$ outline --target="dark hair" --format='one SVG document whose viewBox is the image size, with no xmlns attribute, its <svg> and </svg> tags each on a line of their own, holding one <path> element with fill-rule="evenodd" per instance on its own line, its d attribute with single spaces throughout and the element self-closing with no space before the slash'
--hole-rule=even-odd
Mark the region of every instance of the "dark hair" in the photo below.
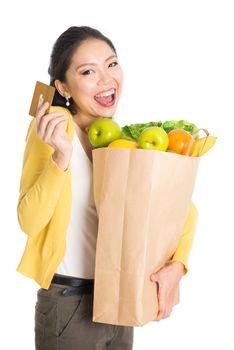
<svg viewBox="0 0 234 350">
<path fill-rule="evenodd" d="M 105 36 L 99 31 L 93 28 L 86 26 L 79 26 L 81 27 L 72 26 L 60 35 L 56 41 L 53 47 L 50 59 L 50 64 L 48 70 L 50 77 L 50 85 L 55 87 L 54 83 L 57 79 L 65 83 L 65 76 L 66 72 L 69 68 L 71 61 L 72 56 L 81 43 L 89 39 L 98 39 L 104 41 L 109 45 L 117 56 L 116 50 L 112 42 Z M 66 100 L 60 94 L 56 88 L 52 105 L 56 106 L 60 106 L 68 108 L 73 115 L 76 114 L 77 110 L 74 102 L 71 97 L 70 101 L 70 106 L 65 106 Z"/>
</svg>

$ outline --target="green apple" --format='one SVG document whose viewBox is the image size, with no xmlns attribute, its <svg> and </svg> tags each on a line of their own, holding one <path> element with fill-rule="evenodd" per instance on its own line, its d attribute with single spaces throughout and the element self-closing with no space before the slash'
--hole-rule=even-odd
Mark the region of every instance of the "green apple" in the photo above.
<svg viewBox="0 0 234 350">
<path fill-rule="evenodd" d="M 111 119 L 103 117 L 101 117 L 94 121 L 91 125 L 88 132 L 88 135 L 90 143 L 95 147 L 104 147 L 108 146 L 108 144 L 115 140 L 119 138 L 121 138 L 122 133 L 122 129 L 116 122 Z"/>
<path fill-rule="evenodd" d="M 168 136 L 166 132 L 163 128 L 159 127 L 156 127 L 152 126 L 154 127 L 149 127 L 144 129 L 139 136 L 138 141 L 139 147 L 144 149 L 165 151 L 167 150 L 169 141 Z"/>
</svg>

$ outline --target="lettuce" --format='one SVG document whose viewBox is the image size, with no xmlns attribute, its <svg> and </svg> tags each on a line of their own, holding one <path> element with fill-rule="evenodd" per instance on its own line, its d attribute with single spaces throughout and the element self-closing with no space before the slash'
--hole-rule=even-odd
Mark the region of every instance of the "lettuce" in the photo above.
<svg viewBox="0 0 234 350">
<path fill-rule="evenodd" d="M 130 139 L 133 140 L 137 141 L 140 134 L 145 128 L 153 126 L 162 127 L 167 133 L 173 130 L 178 128 L 183 129 L 192 134 L 197 130 L 197 126 L 194 124 L 185 120 L 180 120 L 178 121 L 174 120 L 170 120 L 172 121 L 168 121 L 162 122 L 161 121 L 155 122 L 141 123 L 126 125 L 122 128 L 122 138 Z"/>
<path fill-rule="evenodd" d="M 130 139 L 137 140 L 140 134 L 144 129 L 148 127 L 155 126 L 161 127 L 162 126 L 162 122 L 150 122 L 146 123 L 142 123 L 126 125 L 127 126 L 122 127 L 122 137 L 125 137 Z"/>
</svg>

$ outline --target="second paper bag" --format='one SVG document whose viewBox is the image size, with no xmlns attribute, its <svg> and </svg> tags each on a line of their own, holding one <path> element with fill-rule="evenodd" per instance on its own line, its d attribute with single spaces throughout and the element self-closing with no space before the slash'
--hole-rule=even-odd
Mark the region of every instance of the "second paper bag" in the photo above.
<svg viewBox="0 0 234 350">
<path fill-rule="evenodd" d="M 199 162 L 199 158 L 184 156 L 167 152 L 137 149 L 100 148 L 93 151 L 93 172 L 94 198 L 99 220 L 96 252 L 93 321 L 118 325 L 141 326 L 156 318 L 158 307 L 156 291 L 156 284 L 150 281 L 150 274 L 156 271 L 166 263 L 173 255 L 177 247 L 181 232 L 189 209 Z"/>
</svg>

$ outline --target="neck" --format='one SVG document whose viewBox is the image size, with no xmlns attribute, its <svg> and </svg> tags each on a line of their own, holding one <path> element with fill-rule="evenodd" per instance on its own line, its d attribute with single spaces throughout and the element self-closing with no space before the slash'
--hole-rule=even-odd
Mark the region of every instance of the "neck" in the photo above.
<svg viewBox="0 0 234 350">
<path fill-rule="evenodd" d="M 90 126 L 97 118 L 92 116 L 85 116 L 81 114 L 77 114 L 73 116 L 73 120 L 84 133 L 88 134 L 88 130 Z"/>
</svg>

